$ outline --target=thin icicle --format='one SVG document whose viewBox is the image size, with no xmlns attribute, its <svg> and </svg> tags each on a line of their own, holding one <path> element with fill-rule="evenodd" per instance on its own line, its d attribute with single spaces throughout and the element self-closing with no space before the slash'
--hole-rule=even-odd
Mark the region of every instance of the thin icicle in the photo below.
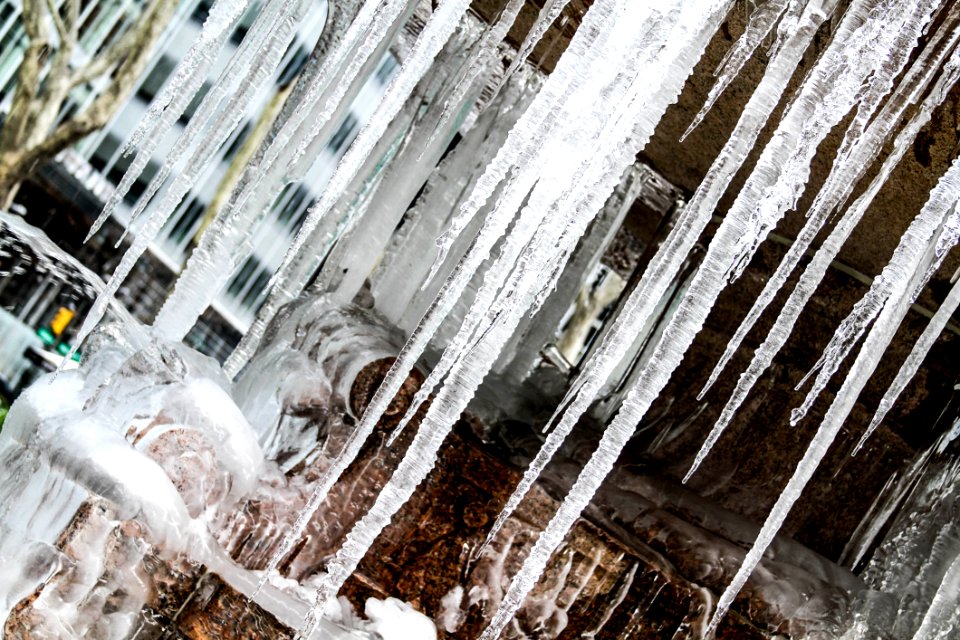
<svg viewBox="0 0 960 640">
<path fill-rule="evenodd" d="M 84 241 L 88 241 L 114 213 L 122 200 L 148 163 L 160 142 L 181 116 L 201 86 L 235 24 L 250 6 L 250 0 L 218 0 L 211 8 L 200 34 L 176 69 L 173 75 L 150 104 L 140 123 L 123 147 L 122 153 L 126 154 L 135 150 L 137 154 L 90 229 Z"/>
<path fill-rule="evenodd" d="M 858 452 L 869 437 L 881 423 L 902 392 L 918 370 L 927 354 L 942 333 L 960 304 L 960 283 L 955 283 L 950 292 L 916 343 L 880 402 L 879 406 L 867 429 L 856 446 L 854 453 Z"/>
<path fill-rule="evenodd" d="M 905 232 L 889 263 L 874 280 L 869 290 L 853 309 L 834 334 L 811 373 L 819 369 L 817 377 L 802 404 L 791 413 L 791 424 L 795 424 L 804 417 L 843 360 L 855 346 L 869 325 L 880 313 L 886 300 L 895 292 L 903 279 L 910 276 L 904 265 L 910 265 L 914 255 L 924 251 L 942 225 L 955 213 L 960 190 L 960 159 L 957 159 L 931 193 L 930 199 Z M 935 255 L 911 292 L 911 299 L 918 287 L 922 287 L 929 275 L 943 260 L 945 255 L 935 243 L 933 250 Z"/>
<path fill-rule="evenodd" d="M 261 159 L 248 165 L 232 194 L 192 254 L 173 291 L 157 315 L 154 325 L 161 334 L 172 339 L 181 339 L 226 283 L 239 262 L 246 256 L 248 243 L 258 223 L 267 213 L 269 206 L 289 179 L 299 179 L 311 166 L 314 156 L 305 152 L 327 142 L 319 139 L 320 131 L 347 105 L 345 98 L 364 68 L 410 6 L 409 0 L 390 0 L 385 3 L 369 0 L 364 5 L 331 55 L 318 77 L 302 95 L 291 116 L 270 142 Z"/>
<path fill-rule="evenodd" d="M 761 529 L 756 540 L 730 584 L 718 600 L 717 607 L 707 629 L 707 636 L 714 632 L 777 534 L 793 505 L 827 453 L 866 384 L 883 355 L 911 304 L 910 293 L 923 277 L 927 266 L 934 258 L 932 247 L 927 247 L 918 253 L 903 256 L 897 270 L 903 276 L 895 284 L 895 290 L 887 300 L 842 386 L 827 412 L 817 432 L 791 478 L 781 493 Z"/>
<path fill-rule="evenodd" d="M 508 137 L 497 158 L 509 155 L 503 151 L 515 145 L 521 149 L 511 154 L 517 160 L 525 159 L 521 173 L 514 175 L 475 241 L 446 283 L 403 348 L 368 405 L 363 417 L 335 461 L 318 481 L 308 506 L 303 513 L 309 515 L 289 532 L 269 565 L 274 569 L 302 535 L 306 524 L 339 476 L 354 459 L 430 340 L 500 236 L 505 232 L 514 212 L 518 209 L 537 179 L 537 169 L 548 158 L 534 154 L 534 131 L 548 136 L 559 120 L 557 111 L 562 110 L 563 98 L 583 84 L 584 77 L 575 73 L 575 60 L 586 66 L 592 58 L 586 52 L 599 50 L 600 45 L 595 36 L 608 33 L 606 28 L 612 21 L 612 0 L 603 0 L 592 7 L 584 23 L 585 28 L 571 44 L 571 56 L 561 64 Z"/>
<path fill-rule="evenodd" d="M 520 46 L 513 61 L 506 71 L 495 91 L 499 92 L 504 82 L 513 75 L 518 67 L 529 58 L 533 50 L 560 15 L 571 0 L 547 0 L 541 9 L 536 20 Z"/>
<path fill-rule="evenodd" d="M 604 435 L 598 449 L 584 468 L 571 491 L 550 523 L 539 538 L 520 571 L 514 578 L 505 598 L 490 624 L 481 636 L 482 640 L 491 640 L 498 637 L 520 606 L 526 595 L 538 579 L 551 555 L 595 492 L 596 488 L 612 467 L 636 422 L 631 420 L 633 410 L 625 405 L 618 417 Z M 728 7 L 727 3 L 717 2 L 700 5 L 685 3 L 678 24 L 677 33 L 672 34 L 670 44 L 678 48 L 670 53 L 675 57 L 669 64 L 672 76 L 684 79 L 702 53 L 710 34 L 709 25 Z M 662 88 L 668 99 L 675 98 L 681 86 L 672 86 L 668 89 Z M 650 369 L 657 368 L 657 361 L 653 359 Z M 646 137 L 637 136 L 642 143 Z"/>
<path fill-rule="evenodd" d="M 928 122 L 934 109 L 940 104 L 958 78 L 960 57 L 956 51 L 946 66 L 945 70 L 918 111 L 898 135 L 889 154 L 871 183 L 861 196 L 852 204 L 824 242 L 803 273 L 761 346 L 757 349 L 749 366 L 740 377 L 735 389 L 714 426 L 704 442 L 685 478 L 689 479 L 706 457 L 760 376 L 769 366 L 790 335 L 797 319 L 835 258 L 906 151 L 910 149 L 917 134 Z M 748 324 L 756 321 L 762 311 L 761 305 L 768 304 L 776 293 L 772 290 L 788 277 L 779 269 L 771 279 L 770 291 L 764 290 L 724 353 L 701 396 L 717 377 L 750 328 Z M 947 51 L 955 46 L 960 32 L 956 32 L 951 38 Z M 781 266 L 789 265 L 786 260 Z"/>
<path fill-rule="evenodd" d="M 703 105 L 680 138 L 681 144 L 701 122 L 719 97 L 736 77 L 761 43 L 765 39 L 790 5 L 789 17 L 784 18 L 786 28 L 781 28 L 781 33 L 785 32 L 792 33 L 797 27 L 796 23 L 806 3 L 801 0 L 767 0 L 752 12 L 744 32 L 733 47 L 729 49 L 713 74 L 719 78 L 712 87 Z"/>
<path fill-rule="evenodd" d="M 445 102 L 439 124 L 431 136 L 431 141 L 439 134 L 448 130 L 451 119 L 455 117 L 468 93 L 472 90 L 478 79 L 484 79 L 489 72 L 492 65 L 496 63 L 496 56 L 499 44 L 503 41 L 525 3 L 525 0 L 510 0 L 503 9 L 495 24 L 485 32 L 477 46 L 477 54 L 470 63 L 463 77 L 458 79 L 453 89 Z"/>
</svg>

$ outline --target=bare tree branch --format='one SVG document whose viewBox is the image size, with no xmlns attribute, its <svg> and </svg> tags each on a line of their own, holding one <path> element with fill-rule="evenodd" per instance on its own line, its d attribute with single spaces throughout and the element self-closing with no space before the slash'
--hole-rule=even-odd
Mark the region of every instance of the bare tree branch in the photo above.
<svg viewBox="0 0 960 640">
<path fill-rule="evenodd" d="M 124 59 L 134 46 L 143 38 L 138 28 L 125 33 L 94 58 L 85 66 L 75 71 L 70 80 L 70 86 L 75 87 L 91 81 L 110 71 L 114 66 Z"/>
<path fill-rule="evenodd" d="M 153 48 L 169 21 L 180 0 L 150 0 L 142 13 L 129 29 L 90 63 L 75 73 L 69 71 L 70 54 L 78 42 L 79 0 L 65 0 L 66 13 L 54 19 L 61 45 L 50 60 L 45 60 L 51 48 L 47 31 L 46 8 L 55 11 L 55 0 L 23 0 L 23 23 L 29 39 L 18 75 L 18 80 L 10 111 L 0 131 L 0 207 L 5 206 L 19 183 L 56 154 L 95 130 L 103 127 L 133 90 L 151 55 Z M 54 127 L 57 116 L 73 87 L 112 71 L 111 82 L 86 108 Z"/>
<path fill-rule="evenodd" d="M 46 0 L 46 4 L 48 12 L 52 19 L 62 47 L 69 38 L 69 31 L 62 18 L 54 0 Z"/>
</svg>

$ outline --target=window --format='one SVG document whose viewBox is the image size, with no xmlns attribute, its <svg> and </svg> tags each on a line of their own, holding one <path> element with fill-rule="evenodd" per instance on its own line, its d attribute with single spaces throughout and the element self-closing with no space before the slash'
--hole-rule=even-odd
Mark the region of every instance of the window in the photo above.
<svg viewBox="0 0 960 640">
<path fill-rule="evenodd" d="M 302 208 L 308 194 L 307 189 L 301 185 L 295 185 L 291 184 L 286 186 L 278 198 L 274 209 L 279 212 L 277 219 L 281 222 L 285 223 L 290 221 Z"/>
<path fill-rule="evenodd" d="M 294 233 L 298 231 L 302 225 L 308 213 L 313 207 L 316 201 L 315 199 L 311 199 L 300 211 L 296 218 L 293 221 L 289 228 Z"/>
<path fill-rule="evenodd" d="M 240 269 L 228 285 L 227 292 L 232 296 L 236 297 L 241 293 L 253 275 L 257 270 L 262 268 L 261 264 L 257 258 L 253 256 L 249 256 L 243 264 Z"/>
<path fill-rule="evenodd" d="M 255 280 L 242 299 L 241 304 L 245 307 L 254 309 L 270 278 L 270 272 L 265 269 L 261 269 Z"/>
<path fill-rule="evenodd" d="M 381 63 L 374 75 L 381 86 L 386 85 L 393 75 L 398 66 L 398 62 L 392 55 L 388 54 L 386 58 Z"/>
<path fill-rule="evenodd" d="M 124 200 L 127 204 L 132 206 L 145 192 L 148 186 L 160 169 L 156 162 L 150 161 L 140 174 L 124 196 Z M 118 158 L 116 162 L 109 169 L 106 176 L 109 181 L 113 184 L 118 186 L 132 161 L 132 156 Z"/>
<path fill-rule="evenodd" d="M 207 206 L 205 203 L 194 197 L 186 207 L 181 209 L 178 217 L 167 235 L 168 238 L 178 245 L 184 241 L 188 236 L 193 234 Z"/>
<path fill-rule="evenodd" d="M 93 153 L 89 161 L 91 165 L 100 172 L 104 173 L 107 166 L 111 159 L 116 153 L 120 145 L 119 139 L 113 133 L 108 133 L 103 139 L 100 144 Z"/>
<path fill-rule="evenodd" d="M 164 55 L 159 59 L 150 72 L 138 88 L 136 94 L 138 98 L 148 103 L 152 101 L 159 92 L 168 78 L 172 73 L 176 67 L 176 63 L 171 57 Z"/>
<path fill-rule="evenodd" d="M 203 86 L 195 93 L 191 101 L 187 106 L 181 115 L 178 120 L 181 124 L 186 125 L 196 112 L 204 98 L 212 86 L 209 82 L 204 82 Z"/>
<path fill-rule="evenodd" d="M 352 143 L 352 138 L 359 122 L 356 116 L 351 113 L 349 113 L 340 126 L 327 143 L 327 147 L 333 155 L 337 155 L 344 147 L 349 139 Z"/>
<path fill-rule="evenodd" d="M 191 15 L 191 19 L 202 24 L 208 17 L 213 4 L 213 0 L 200 0 Z"/>
<path fill-rule="evenodd" d="M 234 138 L 230 140 L 223 155 L 223 160 L 229 162 L 235 156 L 249 136 L 252 128 L 251 122 L 247 121 L 239 130 Z"/>
<path fill-rule="evenodd" d="M 305 65 L 310 55 L 303 46 L 298 46 L 296 52 L 291 56 L 278 77 L 277 84 L 282 87 L 287 85 L 298 75 Z"/>
</svg>

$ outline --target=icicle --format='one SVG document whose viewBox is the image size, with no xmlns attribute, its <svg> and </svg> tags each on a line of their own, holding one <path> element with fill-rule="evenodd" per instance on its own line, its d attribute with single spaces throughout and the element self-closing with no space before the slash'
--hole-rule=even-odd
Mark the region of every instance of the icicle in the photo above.
<svg viewBox="0 0 960 640">
<path fill-rule="evenodd" d="M 181 339 L 226 283 L 238 263 L 246 254 L 248 241 L 282 187 L 292 179 L 298 179 L 309 169 L 316 154 L 306 153 L 327 142 L 319 137 L 322 127 L 330 123 L 337 110 L 349 106 L 344 98 L 361 75 L 363 70 L 411 6 L 409 0 L 390 0 L 384 4 L 377 0 L 367 1 L 328 60 L 319 76 L 302 95 L 291 116 L 270 142 L 261 159 L 248 165 L 228 201 L 191 255 L 186 268 L 153 323 L 160 334 L 171 339 Z"/>
<path fill-rule="evenodd" d="M 649 406 L 666 383 L 699 329 L 728 278 L 751 254 L 756 245 L 798 196 L 799 187 L 807 177 L 809 163 L 820 140 L 849 109 L 863 78 L 882 56 L 882 51 L 875 51 L 880 31 L 896 23 L 897 15 L 865 20 L 869 9 L 856 2 L 847 13 L 830 45 L 809 75 L 797 98 L 793 101 L 772 141 L 763 152 L 754 172 L 718 231 L 679 308 L 665 330 L 648 367 L 640 375 L 590 461 L 581 473 L 577 482 L 511 586 L 509 613 L 499 612 L 487 638 L 494 637 L 510 617 L 545 565 L 549 556 L 597 488 Z M 859 62 L 851 64 L 851 48 L 858 53 L 852 56 Z M 851 70 L 838 75 L 836 69 Z M 910 7 L 900 7 L 905 14 Z M 803 130 L 802 139 L 795 134 Z"/>
<path fill-rule="evenodd" d="M 464 258 L 398 356 L 368 406 L 361 421 L 332 465 L 318 482 L 305 514 L 307 522 L 339 476 L 355 457 L 392 399 L 422 353 L 433 334 L 479 266 L 507 227 L 510 219 L 536 180 L 535 163 L 526 163 L 522 181 L 514 180 L 503 196 L 503 201 L 498 209 L 509 210 L 505 216 L 492 216 Z M 391 86 L 396 88 L 390 102 L 395 102 L 402 88 L 412 87 L 411 81 L 422 74 L 443 43 L 441 37 L 452 32 L 460 15 L 469 3 L 465 0 L 447 0 L 434 14 L 418 41 L 420 53 L 411 56 Z M 521 119 L 522 124 L 533 120 L 532 125 L 516 125 L 522 134 L 511 134 L 498 156 L 508 155 L 503 151 L 516 145 L 522 148 L 513 155 L 517 158 L 522 150 L 531 155 L 530 145 L 536 130 L 530 132 L 525 126 L 537 127 L 551 104 L 559 104 L 560 96 L 570 87 L 568 74 L 561 74 L 544 86 L 562 85 L 534 100 L 542 105 L 538 110 L 530 109 Z M 302 527 L 293 527 L 272 560 L 269 567 L 276 568 L 282 556 L 292 548 L 303 532 Z M 581 36 L 579 49 L 586 53 L 595 38 L 587 36 L 588 30 Z M 289 278 L 279 277 L 276 287 L 300 288 L 302 283 L 291 282 Z M 387 100 L 385 95 L 376 126 L 383 126 L 389 112 L 382 107 Z M 476 198 L 478 209 L 501 180 L 497 179 L 489 188 L 486 196 Z M 329 205 L 322 199 L 313 210 L 314 215 Z M 339 191 L 328 186 L 326 194 L 336 195 Z M 347 154 L 358 148 L 359 136 Z M 592 36 L 603 32 L 599 28 Z M 504 167 L 502 177 L 509 168 Z M 475 191 L 483 188 L 478 184 Z"/>
<path fill-rule="evenodd" d="M 560 15 L 571 0 L 547 0 L 541 9 L 536 20 L 520 46 L 514 59 L 496 88 L 494 92 L 499 92 L 504 82 L 513 75 L 518 67 L 529 58 L 533 50 Z"/>
<path fill-rule="evenodd" d="M 144 213 L 177 165 L 183 169 L 168 187 L 165 202 L 153 207 L 153 215 L 169 216 L 180 201 L 174 194 L 186 194 L 206 165 L 211 154 L 220 147 L 239 122 L 245 108 L 259 86 L 276 67 L 286 50 L 296 22 L 309 5 L 309 0 L 298 0 L 282 11 L 280 5 L 286 3 L 268 3 L 257 17 L 248 34 L 216 82 L 205 95 L 184 131 L 177 139 L 163 164 L 139 198 L 130 215 L 131 222 Z M 227 105 L 220 105 L 227 98 Z"/>
<path fill-rule="evenodd" d="M 914 640 L 932 640 L 936 638 L 947 638 L 954 629 L 941 629 L 942 621 L 946 620 L 955 612 L 957 605 L 957 596 L 960 591 L 960 555 L 956 555 L 950 564 L 925 615 L 921 624 L 913 637 Z"/>
<path fill-rule="evenodd" d="M 689 480 L 709 453 L 762 373 L 766 370 L 789 336 L 798 317 L 838 253 L 905 152 L 911 148 L 917 133 L 928 123 L 933 110 L 943 101 L 948 90 L 958 78 L 959 53 L 955 52 L 918 111 L 896 137 L 891 152 L 884 161 L 877 175 L 865 191 L 845 213 L 805 270 L 763 343 L 757 350 L 751 363 L 738 380 L 736 387 L 684 478 L 685 482 Z M 810 222 L 801 234 L 759 296 L 729 343 L 698 398 L 702 398 L 719 376 L 765 308 L 772 302 L 816 234 Z M 951 28 L 948 42 L 922 71 L 916 65 L 910 71 L 923 74 L 912 87 L 907 99 L 878 116 L 877 123 L 887 122 L 892 127 L 899 115 L 923 93 L 946 54 L 956 45 L 960 33 Z M 853 181 L 844 192 L 828 194 L 831 199 L 821 198 L 827 192 L 822 190 L 812 208 L 821 211 L 814 215 L 826 217 L 833 202 L 839 203 L 848 196 L 853 186 Z M 866 154 L 880 147 L 886 135 L 869 138 L 870 147 L 854 157 L 863 159 L 865 171 Z M 928 57 L 924 51 L 921 59 Z"/>
<path fill-rule="evenodd" d="M 242 89 L 234 92 L 217 121 L 213 131 L 195 146 L 185 164 L 185 169 L 168 189 L 161 201 L 155 206 L 116 268 L 105 288 L 87 315 L 74 341 L 74 352 L 101 319 L 109 299 L 113 297 L 138 259 L 153 240 L 206 165 L 207 160 L 223 143 L 231 131 L 237 126 L 248 101 L 259 86 L 278 65 L 289 43 L 300 15 L 312 5 L 311 0 L 300 0 L 289 7 L 292 15 L 284 16 L 279 27 L 273 30 L 266 40 L 259 64 L 252 66 L 250 76 Z M 200 126 L 204 119 L 198 112 L 172 153 L 171 158 L 180 158 L 180 152 L 185 151 L 192 125 Z M 162 169 L 151 185 L 154 193 L 165 179 L 166 173 Z M 201 106 L 213 101 L 219 102 L 218 93 L 211 89 Z M 138 204 L 138 210 L 142 208 L 152 195 L 150 186 Z M 167 173 L 171 166 L 171 160 L 164 164 Z M 257 38 L 252 37 L 245 42 L 256 42 Z M 226 92 L 226 87 L 221 87 L 220 92 Z M 248 49 L 252 54 L 253 44 Z M 271 6 L 284 3 L 271 3 Z"/>
<path fill-rule="evenodd" d="M 909 264 L 913 256 L 925 250 L 938 230 L 954 214 L 960 191 L 960 159 L 957 159 L 932 192 L 930 199 L 905 232 L 889 263 L 875 279 L 867 293 L 856 305 L 834 334 L 813 370 L 819 369 L 819 374 L 800 407 L 791 412 L 791 424 L 795 424 L 804 417 L 841 362 L 854 347 L 869 325 L 880 313 L 886 300 L 896 291 L 902 280 L 910 276 L 904 265 Z M 935 255 L 912 290 L 911 294 L 924 284 L 929 275 L 944 259 L 945 254 L 936 255 L 940 248 L 935 243 L 933 250 Z"/>
<path fill-rule="evenodd" d="M 461 108 L 462 103 L 478 78 L 483 78 L 494 63 L 499 44 L 503 41 L 525 3 L 525 0 L 511 0 L 503 9 L 495 24 L 485 32 L 477 46 L 477 53 L 463 77 L 458 79 L 448 98 L 446 99 L 440 121 L 431 138 L 431 143 L 437 135 L 448 130 L 450 121 Z"/>
<path fill-rule="evenodd" d="M 123 198 L 140 175 L 165 135 L 183 113 L 201 86 L 217 56 L 237 21 L 249 8 L 250 0 L 218 0 L 211 8 L 200 34 L 176 69 L 173 75 L 150 104 L 145 115 L 124 146 L 121 152 L 125 155 L 135 149 L 137 154 L 90 229 L 84 241 L 89 241 L 116 210 Z"/>
<path fill-rule="evenodd" d="M 780 32 L 792 33 L 796 28 L 796 22 L 799 14 L 806 3 L 799 0 L 767 0 L 752 12 L 744 32 L 733 47 L 728 50 L 714 74 L 718 79 L 711 89 L 705 102 L 681 137 L 679 142 L 683 143 L 689 135 L 702 121 L 719 97 L 736 77 L 761 43 L 768 35 L 789 5 L 791 15 L 784 20 L 786 28 L 781 27 Z"/>
<path fill-rule="evenodd" d="M 773 540 L 800 494 L 815 472 L 820 462 L 826 454 L 884 353 L 911 304 L 910 293 L 923 277 L 928 263 L 934 259 L 932 246 L 921 252 L 897 257 L 897 270 L 902 277 L 895 283 L 895 290 L 888 298 L 842 386 L 827 412 L 817 432 L 794 473 L 771 510 L 756 540 L 730 584 L 720 597 L 708 627 L 707 634 L 713 633 Z M 929 206 L 934 198 L 932 193 Z"/>
<path fill-rule="evenodd" d="M 930 349 L 937 340 L 957 309 L 960 304 L 960 284 L 955 283 L 947 297 L 938 310 L 915 345 L 880 402 L 879 406 L 866 431 L 856 446 L 854 453 L 858 452 L 869 437 L 881 423 L 904 389 L 916 373 Z"/>
</svg>

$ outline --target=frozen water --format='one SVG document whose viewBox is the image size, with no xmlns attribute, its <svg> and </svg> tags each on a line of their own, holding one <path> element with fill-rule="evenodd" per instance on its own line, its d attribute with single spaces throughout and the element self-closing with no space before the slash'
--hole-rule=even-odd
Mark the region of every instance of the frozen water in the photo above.
<svg viewBox="0 0 960 640">
<path fill-rule="evenodd" d="M 27 393 L 12 410 L 0 439 L 4 471 L 0 557 L 9 568 L 0 582 L 0 610 L 5 612 L 44 581 L 39 606 L 46 624 L 70 626 L 89 635 L 123 636 L 146 599 L 146 588 L 130 588 L 119 607 L 101 620 L 56 602 L 65 553 L 53 543 L 83 503 L 103 509 L 84 528 L 86 556 L 75 570 L 77 588 L 98 595 L 140 564 L 146 545 L 209 568 L 286 624 L 311 638 L 329 616 L 356 621 L 335 596 L 373 542 L 432 469 L 443 441 L 490 371 L 555 289 L 580 239 L 644 147 L 705 49 L 731 0 L 668 1 L 595 0 L 552 73 L 543 82 L 517 70 L 569 3 L 547 0 L 510 67 L 503 73 L 501 47 L 524 2 L 509 0 L 493 24 L 476 30 L 467 0 L 441 0 L 422 23 L 413 0 L 369 0 L 352 7 L 352 19 L 310 80 L 293 93 L 285 120 L 260 147 L 203 238 L 149 333 L 118 311 L 119 324 L 94 331 L 126 275 L 209 164 L 281 60 L 313 1 L 263 3 L 248 36 L 204 100 L 133 212 L 135 237 L 107 285 L 89 279 L 99 296 L 76 341 L 89 337 L 85 365 Z M 571 489 L 504 592 L 489 601 L 497 607 L 483 640 L 500 637 L 678 365 L 726 284 L 740 275 L 769 232 L 801 201 L 818 149 L 831 131 L 846 123 L 828 174 L 812 200 L 804 227 L 721 357 L 706 386 L 713 384 L 833 215 L 839 214 L 696 457 L 693 473 L 790 334 L 797 317 L 878 192 L 960 75 L 958 7 L 933 0 L 767 0 L 754 7 L 743 34 L 716 68 L 717 80 L 689 128 L 696 127 L 766 41 L 768 59 L 761 78 L 716 160 L 626 298 L 550 420 L 547 438 L 488 534 L 491 542 L 661 309 L 667 319 L 662 332 L 651 334 L 652 355 L 630 384 L 621 405 Z M 960 160 L 939 182 L 884 269 L 823 352 L 812 388 L 793 419 L 803 416 L 861 338 L 864 343 L 813 440 L 706 626 L 713 631 L 753 572 L 847 417 L 912 302 L 960 238 Z M 284 254 L 265 306 L 224 370 L 178 344 L 243 257 L 272 199 L 290 182 L 301 179 L 363 82 L 403 28 L 410 32 L 398 71 Z M 353 329 L 367 320 L 343 311 L 372 272 L 374 296 L 399 326 L 422 311 L 422 318 L 339 451 L 321 469 L 273 536 L 260 575 L 240 568 L 218 538 L 245 497 L 315 457 L 316 434 L 282 415 L 293 404 L 350 414 L 350 386 L 361 367 L 395 354 L 393 342 Z M 300 540 L 418 362 L 436 361 L 395 431 L 418 427 L 409 449 L 374 502 L 312 584 L 283 580 L 276 570 Z M 92 231 L 111 214 L 202 82 L 233 26 L 250 4 L 242 0 L 215 1 L 200 37 L 137 129 L 127 150 L 138 154 Z M 935 535 L 942 571 L 930 561 L 919 568 L 925 607 L 909 630 L 918 639 L 953 630 L 960 564 L 945 551 L 953 532 L 946 525 Z M 829 19 L 832 33 L 777 121 L 690 282 L 677 282 L 730 183 L 744 165 L 815 37 Z M 885 394 L 865 439 L 885 416 L 960 303 L 960 285 L 954 286 Z M 434 626 L 403 604 L 370 600 L 360 630 L 388 637 L 434 636 Z M 96 568 L 114 520 L 136 521 L 139 528 L 109 576 Z M 460 145 L 433 170 L 475 101 L 486 107 L 465 120 Z M 462 613 L 451 594 L 444 626 L 455 629 Z M 195 464 L 186 464 L 171 441 L 192 443 Z M 435 251 L 410 235 L 441 231 Z M 541 612 L 565 621 L 566 609 L 552 601 Z M 31 243 L 30 231 L 4 218 L 4 226 Z M 679 290 L 678 305 L 663 309 L 669 290 Z M 885 157 L 868 184 L 860 185 L 878 157 Z M 57 253 L 37 238 L 40 254 Z M 45 266 L 62 274 L 54 257 Z M 594 634 L 611 618 L 608 608 Z M 502 71 L 498 88 L 486 86 Z"/>
</svg>

